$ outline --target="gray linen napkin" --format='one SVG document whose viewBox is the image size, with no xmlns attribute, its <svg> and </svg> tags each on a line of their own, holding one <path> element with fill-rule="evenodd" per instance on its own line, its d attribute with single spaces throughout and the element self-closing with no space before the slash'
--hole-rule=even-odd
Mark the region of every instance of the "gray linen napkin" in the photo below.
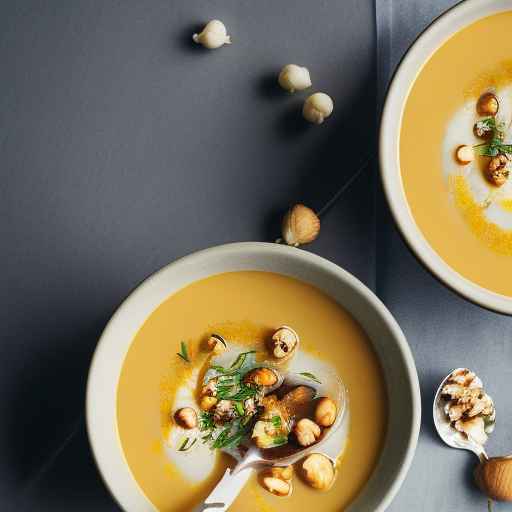
<svg viewBox="0 0 512 512">
<path fill-rule="evenodd" d="M 489 455 L 509 453 L 512 446 L 512 396 L 510 384 L 512 380 L 512 319 L 489 312 L 467 302 L 443 286 L 420 265 L 407 249 L 392 224 L 381 196 L 378 217 L 380 238 L 377 250 L 377 291 L 396 317 L 412 346 L 422 388 L 423 418 L 419 444 L 412 468 L 400 493 L 388 510 L 395 512 L 449 512 L 453 511 L 482 512 L 486 509 L 486 500 L 475 488 L 472 482 L 472 471 L 477 461 L 474 455 L 445 447 L 436 437 L 432 420 L 431 405 L 434 392 L 439 380 L 453 368 L 463 366 L 471 367 L 481 375 L 497 405 L 497 428 L 488 444 Z M 377 51 L 380 96 L 384 95 L 390 77 L 403 54 L 421 31 L 438 15 L 456 2 L 448 0 L 376 0 Z"/>
</svg>

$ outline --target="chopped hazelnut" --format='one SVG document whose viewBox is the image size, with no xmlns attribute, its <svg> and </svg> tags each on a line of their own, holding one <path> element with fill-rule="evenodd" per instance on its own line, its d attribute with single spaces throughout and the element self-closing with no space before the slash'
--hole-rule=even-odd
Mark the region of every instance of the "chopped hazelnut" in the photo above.
<svg viewBox="0 0 512 512">
<path fill-rule="evenodd" d="M 180 409 L 176 412 L 174 416 L 177 423 L 184 428 L 188 429 L 192 429 L 196 427 L 198 423 L 196 411 L 190 407 L 186 407 Z"/>
<path fill-rule="evenodd" d="M 336 419 L 337 411 L 336 405 L 333 400 L 327 397 L 322 397 L 324 398 L 319 399 L 316 407 L 315 414 L 315 422 L 319 425 L 323 427 L 330 427 L 334 423 Z"/>
<path fill-rule="evenodd" d="M 496 96 L 492 92 L 488 92 L 481 95 L 477 102 L 476 107 L 477 113 L 481 116 L 495 116 L 499 109 L 499 102 Z"/>
<path fill-rule="evenodd" d="M 326 456 L 314 453 L 308 456 L 302 464 L 302 468 L 304 471 L 304 476 L 307 483 L 316 489 L 321 490 L 328 490 L 331 486 L 334 480 L 334 468 L 332 462 Z"/>
<path fill-rule="evenodd" d="M 294 429 L 294 433 L 296 437 L 298 442 L 301 446 L 306 447 L 316 443 L 319 438 L 321 434 L 321 429 L 316 423 L 311 420 L 307 418 L 303 418 L 295 425 Z"/>
<path fill-rule="evenodd" d="M 482 392 L 481 388 L 470 388 L 453 383 L 449 383 L 442 387 L 442 395 L 446 398 L 453 400 L 458 400 L 458 403 L 463 404 L 468 403 L 473 400 L 478 398 Z"/>
<path fill-rule="evenodd" d="M 291 492 L 291 484 L 284 480 L 270 476 L 265 476 L 263 479 L 263 484 L 266 489 L 273 494 L 279 496 L 283 497 L 284 496 L 288 496 Z"/>
<path fill-rule="evenodd" d="M 230 400 L 220 400 L 217 404 L 215 408 L 214 415 L 214 419 L 216 423 L 224 423 L 231 420 L 235 415 L 234 403 Z"/>
<path fill-rule="evenodd" d="M 503 154 L 500 154 L 490 159 L 486 174 L 487 179 L 493 184 L 499 187 L 503 185 L 507 180 L 509 176 L 510 172 L 507 167 L 509 160 L 507 156 Z"/>
<path fill-rule="evenodd" d="M 475 136 L 479 138 L 484 140 L 488 140 L 492 138 L 494 133 L 492 129 L 488 125 L 488 124 L 482 121 L 479 121 L 473 125 L 473 132 Z"/>
<path fill-rule="evenodd" d="M 454 371 L 450 376 L 448 382 L 459 384 L 459 385 L 471 388 L 482 388 L 483 384 L 481 380 L 476 375 L 476 374 L 468 369 L 463 368 Z"/>
<path fill-rule="evenodd" d="M 217 398 L 216 398 L 212 396 L 203 396 L 200 402 L 200 406 L 202 410 L 207 411 L 208 411 L 214 407 L 217 403 L 218 402 Z"/>
<path fill-rule="evenodd" d="M 262 368 L 256 368 L 247 373 L 244 378 L 244 382 L 247 384 L 250 383 L 254 384 L 258 386 L 266 386 L 264 387 L 272 386 L 278 382 L 278 378 L 275 372 L 268 368 L 260 367 Z"/>
<path fill-rule="evenodd" d="M 473 147 L 469 145 L 460 145 L 456 150 L 455 155 L 457 162 L 462 165 L 466 165 L 473 161 L 475 156 Z"/>
<path fill-rule="evenodd" d="M 448 404 L 446 411 L 449 417 L 450 421 L 456 421 L 462 418 L 468 407 L 466 404 L 453 404 L 455 405 Z"/>
<path fill-rule="evenodd" d="M 487 440 L 487 435 L 485 432 L 485 425 L 484 421 L 482 417 L 477 416 L 470 419 L 465 420 L 461 419 L 455 422 L 455 426 L 456 430 L 465 434 L 469 438 L 479 444 L 483 445 Z"/>
<path fill-rule="evenodd" d="M 279 359 L 283 358 L 287 356 L 293 351 L 297 344 L 299 339 L 297 333 L 292 329 L 288 327 L 284 326 L 276 330 L 272 337 L 273 347 L 273 353 L 275 357 Z"/>
</svg>

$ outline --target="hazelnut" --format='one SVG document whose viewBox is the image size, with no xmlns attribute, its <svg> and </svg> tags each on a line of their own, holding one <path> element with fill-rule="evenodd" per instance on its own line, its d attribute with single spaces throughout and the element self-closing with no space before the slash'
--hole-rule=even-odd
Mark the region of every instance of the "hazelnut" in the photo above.
<svg viewBox="0 0 512 512">
<path fill-rule="evenodd" d="M 217 404 L 215 408 L 214 415 L 214 421 L 217 423 L 224 423 L 232 420 L 235 415 L 235 411 L 234 404 L 231 400 L 220 400 Z"/>
<path fill-rule="evenodd" d="M 478 444 L 483 445 L 486 443 L 488 437 L 485 431 L 485 424 L 483 418 L 479 416 L 465 420 L 461 419 L 457 420 L 454 425 L 456 430 L 466 435 L 470 439 Z"/>
<path fill-rule="evenodd" d="M 304 461 L 302 465 L 305 474 L 304 475 L 306 482 L 314 488 L 320 490 L 328 490 L 331 486 L 334 480 L 334 468 L 330 459 L 323 455 L 319 454 L 310 454 Z"/>
<path fill-rule="evenodd" d="M 493 136 L 494 132 L 492 128 L 488 126 L 489 125 L 484 122 L 480 121 L 476 123 L 475 123 L 473 127 L 473 132 L 475 136 L 476 137 L 485 140 L 490 140 Z"/>
<path fill-rule="evenodd" d="M 499 109 L 499 102 L 496 96 L 492 92 L 488 92 L 481 95 L 477 102 L 476 107 L 477 113 L 481 116 L 495 116 Z"/>
<path fill-rule="evenodd" d="M 282 88 L 291 93 L 309 88 L 312 85 L 308 69 L 294 64 L 288 64 L 283 68 L 279 74 L 278 81 L 279 84 Z"/>
<path fill-rule="evenodd" d="M 504 501 L 512 501 L 512 457 L 509 456 L 505 457 L 496 457 L 485 460 L 476 467 L 475 472 L 475 479 L 477 484 L 484 493 L 493 500 Z"/>
<path fill-rule="evenodd" d="M 273 354 L 276 358 L 281 359 L 289 356 L 296 346 L 298 342 L 299 338 L 297 333 L 291 328 L 286 326 L 283 326 L 276 330 L 272 337 L 273 347 Z"/>
<path fill-rule="evenodd" d="M 217 355 L 223 353 L 227 348 L 227 344 L 221 336 L 216 334 L 212 334 L 210 338 L 207 341 L 207 345 L 209 350 L 213 352 L 213 354 Z"/>
<path fill-rule="evenodd" d="M 246 384 L 250 383 L 254 384 L 258 386 L 263 386 L 267 387 L 272 386 L 278 382 L 278 378 L 275 372 L 267 368 L 261 367 L 263 368 L 256 368 L 247 373 L 244 378 L 244 381 Z"/>
<path fill-rule="evenodd" d="M 193 41 L 204 46 L 206 48 L 211 49 L 215 49 L 227 44 L 231 44 L 231 38 L 227 33 L 225 25 L 220 20 L 210 20 L 200 33 L 192 34 Z"/>
<path fill-rule="evenodd" d="M 465 404 L 470 402 L 478 398 L 482 392 L 481 388 L 471 388 L 463 386 L 454 383 L 450 383 L 443 386 L 442 393 L 445 398 L 453 400 L 457 400 L 459 404 Z"/>
<path fill-rule="evenodd" d="M 326 94 L 321 92 L 317 92 L 308 97 L 305 101 L 303 107 L 303 117 L 308 121 L 315 124 L 322 124 L 326 118 L 332 114 L 334 106 L 333 100 Z"/>
<path fill-rule="evenodd" d="M 498 156 L 492 157 L 490 161 L 486 172 L 486 176 L 489 182 L 499 187 L 506 183 L 510 173 L 509 169 L 507 167 L 509 160 L 507 156 L 503 154 L 499 154 Z"/>
<path fill-rule="evenodd" d="M 270 475 L 275 478 L 279 478 L 283 480 L 291 480 L 293 475 L 293 467 L 294 466 L 291 465 L 284 467 L 272 467 L 270 470 Z"/>
<path fill-rule="evenodd" d="M 457 162 L 462 165 L 466 165 L 473 161 L 475 156 L 473 147 L 469 145 L 460 145 L 456 150 L 455 155 Z"/>
<path fill-rule="evenodd" d="M 448 382 L 459 384 L 459 385 L 471 388 L 482 388 L 483 384 L 480 378 L 477 377 L 475 373 L 470 370 L 466 368 L 461 368 L 453 371 L 450 376 Z"/>
<path fill-rule="evenodd" d="M 185 407 L 177 410 L 174 416 L 177 423 L 184 428 L 188 429 L 192 429 L 196 427 L 198 423 L 196 411 L 190 407 Z"/>
<path fill-rule="evenodd" d="M 288 496 L 291 492 L 291 486 L 290 482 L 277 478 L 270 476 L 264 476 L 262 482 L 263 480 L 263 486 L 270 492 L 275 495 L 283 497 L 284 496 Z"/>
<path fill-rule="evenodd" d="M 337 411 L 336 405 L 333 400 L 327 397 L 322 397 L 324 398 L 319 399 L 316 407 L 315 414 L 315 422 L 319 425 L 323 427 L 330 427 L 334 423 L 336 419 Z"/>
<path fill-rule="evenodd" d="M 303 244 L 309 243 L 313 241 L 318 237 L 320 230 L 320 220 L 316 213 L 310 208 L 302 204 L 297 204 L 288 210 L 283 219 L 281 229 L 283 238 L 287 245 L 298 247 Z"/>
<path fill-rule="evenodd" d="M 307 418 L 303 418 L 295 425 L 294 429 L 294 433 L 296 437 L 298 442 L 301 446 L 306 447 L 316 443 L 319 438 L 321 434 L 321 429 L 316 423 L 311 420 Z"/>
<path fill-rule="evenodd" d="M 216 397 L 210 396 L 203 396 L 200 402 L 200 408 L 205 411 L 209 411 L 211 409 L 216 405 L 218 401 Z"/>
</svg>

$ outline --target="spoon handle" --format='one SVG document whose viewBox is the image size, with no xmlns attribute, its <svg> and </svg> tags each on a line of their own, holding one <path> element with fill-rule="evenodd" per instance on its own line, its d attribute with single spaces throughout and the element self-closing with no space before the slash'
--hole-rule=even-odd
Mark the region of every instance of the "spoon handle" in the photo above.
<svg viewBox="0 0 512 512">
<path fill-rule="evenodd" d="M 250 467 L 232 474 L 232 470 L 228 468 L 219 482 L 210 494 L 206 499 L 203 504 L 198 507 L 194 512 L 210 511 L 217 512 L 226 511 L 236 498 L 249 479 L 253 471 Z"/>
</svg>

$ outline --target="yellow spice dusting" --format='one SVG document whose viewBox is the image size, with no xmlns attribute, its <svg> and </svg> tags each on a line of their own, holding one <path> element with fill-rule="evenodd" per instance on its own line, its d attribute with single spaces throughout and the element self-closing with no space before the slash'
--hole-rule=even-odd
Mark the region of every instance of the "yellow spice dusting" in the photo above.
<svg viewBox="0 0 512 512">
<path fill-rule="evenodd" d="M 512 212 L 512 199 L 505 199 L 499 202 L 500 206 L 503 210 L 504 210 L 508 212 Z"/>
<path fill-rule="evenodd" d="M 468 86 L 464 92 L 464 97 L 466 101 L 477 98 L 486 90 L 500 88 L 509 85 L 512 78 L 512 60 L 507 60 L 501 62 L 495 67 L 479 74 Z"/>
<path fill-rule="evenodd" d="M 461 211 L 466 221 L 475 235 L 489 248 L 498 253 L 508 255 L 512 255 L 512 230 L 504 230 L 487 220 L 484 210 L 479 204 L 474 201 L 469 188 L 464 177 L 460 175 L 456 175 L 449 178 L 449 184 L 455 200 L 456 204 Z M 512 201 L 507 202 L 512 203 Z"/>
</svg>

